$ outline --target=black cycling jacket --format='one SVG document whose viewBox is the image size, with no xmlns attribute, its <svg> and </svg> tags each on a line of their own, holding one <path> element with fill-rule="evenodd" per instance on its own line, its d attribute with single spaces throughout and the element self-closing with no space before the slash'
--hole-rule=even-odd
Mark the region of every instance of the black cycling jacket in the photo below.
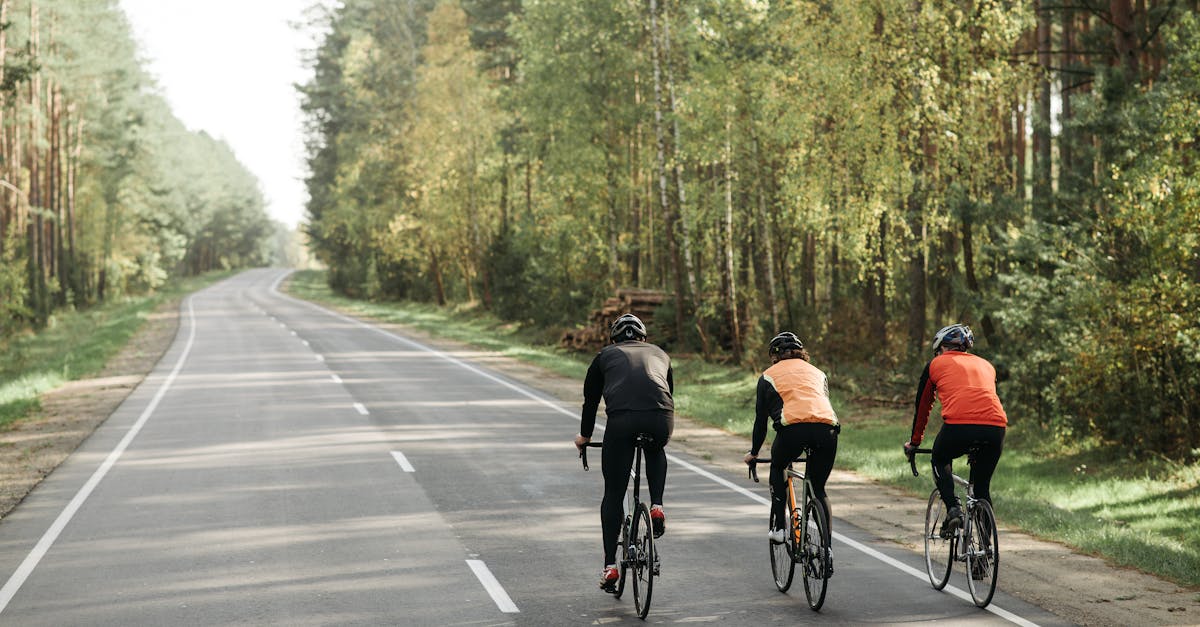
<svg viewBox="0 0 1200 627">
<path fill-rule="evenodd" d="M 596 356 L 589 367 L 584 384 L 584 401 L 582 410 L 580 435 L 590 438 L 594 429 L 596 413 L 602 397 L 605 402 L 607 415 L 628 411 L 664 411 L 673 413 L 673 375 L 669 356 L 656 345 L 642 341 L 632 340 L 606 346 Z"/>
</svg>

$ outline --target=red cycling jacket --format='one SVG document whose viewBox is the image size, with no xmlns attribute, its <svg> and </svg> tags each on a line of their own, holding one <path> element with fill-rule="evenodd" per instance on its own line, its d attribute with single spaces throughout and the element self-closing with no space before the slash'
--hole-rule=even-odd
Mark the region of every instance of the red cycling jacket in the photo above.
<svg viewBox="0 0 1200 627">
<path fill-rule="evenodd" d="M 994 367 L 987 360 L 969 353 L 957 351 L 947 351 L 932 359 L 926 366 L 919 382 L 912 430 L 911 443 L 921 444 L 935 396 L 941 401 L 943 422 L 947 424 L 974 424 L 1007 427 L 1007 417 L 996 391 L 996 375 Z"/>
</svg>

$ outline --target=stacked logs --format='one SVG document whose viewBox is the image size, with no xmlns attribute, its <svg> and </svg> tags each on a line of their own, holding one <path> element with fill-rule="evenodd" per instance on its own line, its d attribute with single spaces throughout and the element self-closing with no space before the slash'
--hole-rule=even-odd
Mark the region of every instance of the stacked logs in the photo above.
<svg viewBox="0 0 1200 627">
<path fill-rule="evenodd" d="M 560 340 L 560 345 L 567 349 L 584 352 L 592 352 L 597 351 L 609 342 L 609 327 L 616 318 L 625 313 L 632 313 L 640 318 L 650 328 L 656 309 L 666 301 L 668 295 L 663 292 L 645 289 L 623 288 L 618 290 L 616 296 L 608 298 L 600 309 L 593 311 L 586 327 L 565 330 Z"/>
</svg>

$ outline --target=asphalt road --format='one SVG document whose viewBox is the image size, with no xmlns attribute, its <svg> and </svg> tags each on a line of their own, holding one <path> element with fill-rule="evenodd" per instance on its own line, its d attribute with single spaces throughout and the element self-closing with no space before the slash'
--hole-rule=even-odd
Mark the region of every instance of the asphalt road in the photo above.
<svg viewBox="0 0 1200 627">
<path fill-rule="evenodd" d="M 255 270 L 234 277 L 186 299 L 179 334 L 157 368 L 100 429 L 0 524 L 0 625 L 548 625 L 637 623 L 630 594 L 617 601 L 595 588 L 600 564 L 598 455 L 592 472 L 583 472 L 570 441 L 578 428 L 577 403 L 569 406 L 486 368 L 276 292 L 283 270 Z M 836 571 L 820 615 L 808 610 L 798 579 L 789 595 L 777 592 L 771 580 L 765 535 L 766 487 L 673 452 L 667 486 L 668 534 L 658 543 L 663 565 L 647 623 L 791 624 L 809 621 L 840 624 L 1062 624 L 1056 616 L 1003 594 L 1004 569 L 991 611 L 979 610 L 961 596 L 965 583 L 958 572 L 950 583 L 960 594 L 931 590 L 919 559 L 838 519 L 834 526 Z"/>
</svg>

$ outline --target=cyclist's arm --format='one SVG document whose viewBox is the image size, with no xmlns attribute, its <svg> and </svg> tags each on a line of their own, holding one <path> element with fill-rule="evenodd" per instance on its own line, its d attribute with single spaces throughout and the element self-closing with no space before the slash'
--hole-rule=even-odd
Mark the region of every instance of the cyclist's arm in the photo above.
<svg viewBox="0 0 1200 627">
<path fill-rule="evenodd" d="M 604 391 L 604 377 L 603 370 L 599 363 L 599 354 L 590 365 L 585 378 L 584 387 L 584 401 L 582 409 L 579 434 L 587 439 L 593 435 L 597 410 Z"/>
<path fill-rule="evenodd" d="M 930 378 L 930 363 L 926 364 L 918 384 L 914 415 L 910 441 L 917 446 L 921 443 L 934 400 L 934 384 Z"/>
<path fill-rule="evenodd" d="M 673 397 L 674 392 L 673 377 L 673 367 L 669 366 L 668 367 L 666 378 L 668 387 L 668 390 Z"/>
<path fill-rule="evenodd" d="M 772 395 L 778 400 L 776 404 L 781 404 L 778 393 L 765 377 L 760 377 L 757 387 L 756 396 L 755 418 L 752 435 L 752 446 L 750 452 L 756 457 L 765 440 L 770 409 L 773 404 L 771 400 Z"/>
</svg>

